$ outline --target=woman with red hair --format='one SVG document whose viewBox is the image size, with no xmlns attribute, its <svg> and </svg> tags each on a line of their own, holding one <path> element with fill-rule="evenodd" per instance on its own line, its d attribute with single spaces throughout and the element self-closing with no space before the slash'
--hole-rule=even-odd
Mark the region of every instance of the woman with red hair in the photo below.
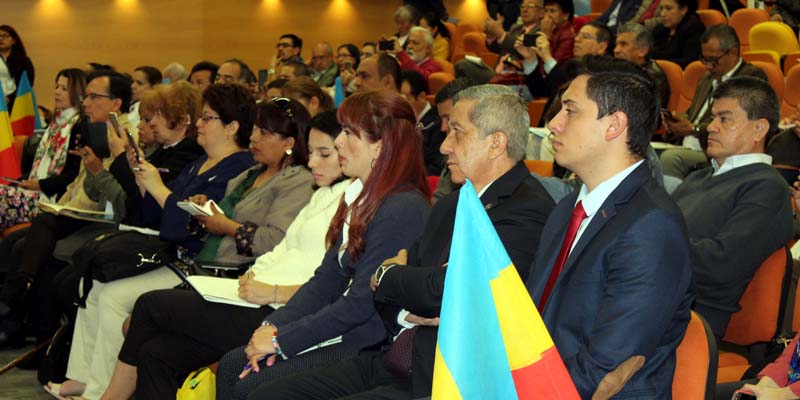
<svg viewBox="0 0 800 400">
<path fill-rule="evenodd" d="M 337 114 L 343 128 L 335 142 L 343 173 L 353 179 L 330 225 L 326 239 L 328 250 L 313 277 L 281 308 L 271 313 L 255 331 L 247 345 L 228 352 L 221 360 L 217 378 L 217 399 L 243 399 L 261 383 L 308 368 L 318 367 L 355 354 L 361 349 L 382 342 L 386 337 L 386 330 L 375 308 L 369 281 L 377 267 L 413 242 L 422 232 L 428 213 L 430 193 L 425 180 L 421 146 L 421 136 L 412 107 L 400 95 L 387 92 L 368 92 L 351 95 L 342 105 Z"/>
</svg>

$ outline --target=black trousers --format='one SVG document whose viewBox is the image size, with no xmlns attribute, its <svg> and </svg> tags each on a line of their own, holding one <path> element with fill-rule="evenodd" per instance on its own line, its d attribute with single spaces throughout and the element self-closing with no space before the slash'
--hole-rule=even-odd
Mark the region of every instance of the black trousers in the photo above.
<svg viewBox="0 0 800 400">
<path fill-rule="evenodd" d="M 180 289 L 168 289 L 149 292 L 139 297 L 135 304 L 131 318 L 131 324 L 119 355 L 119 360 L 137 367 L 136 397 L 143 399 L 157 399 L 174 398 L 182 378 L 192 371 L 215 362 L 227 351 L 248 341 L 262 320 L 272 312 L 272 307 L 251 308 L 208 302 L 194 292 Z"/>
<path fill-rule="evenodd" d="M 325 367 L 310 370 L 288 377 L 279 379 L 259 387 L 248 396 L 248 400 L 265 399 L 296 400 L 335 399 L 343 399 L 354 400 L 359 399 L 408 400 L 412 398 L 411 383 L 410 378 L 401 378 L 393 375 L 383 367 L 382 360 L 383 353 L 372 352 L 338 362 Z"/>
<path fill-rule="evenodd" d="M 31 278 L 34 278 L 40 269 L 47 264 L 52 256 L 57 241 L 66 237 L 81 228 L 91 223 L 90 222 L 51 214 L 42 212 L 34 218 L 26 236 L 21 262 L 21 267 L 19 271 Z"/>
</svg>

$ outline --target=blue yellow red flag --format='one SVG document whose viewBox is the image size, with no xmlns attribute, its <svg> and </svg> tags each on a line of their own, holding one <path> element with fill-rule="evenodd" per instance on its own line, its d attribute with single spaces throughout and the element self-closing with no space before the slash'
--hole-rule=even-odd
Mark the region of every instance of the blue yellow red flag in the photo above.
<svg viewBox="0 0 800 400">
<path fill-rule="evenodd" d="M 42 127 L 38 112 L 38 108 L 35 97 L 26 71 L 23 72 L 17 91 L 10 117 L 13 133 L 18 136 L 28 136 L 34 133 L 34 129 L 41 129 Z"/>
<path fill-rule="evenodd" d="M 468 180 L 460 190 L 444 289 L 435 359 L 432 395 L 433 400 L 456 399 L 580 399 L 579 395 L 553 342 L 541 318 L 477 195 L 473 185 Z"/>
<path fill-rule="evenodd" d="M 2 84 L 0 84 L 0 182 L 4 182 L 1 177 L 19 178 L 21 174 L 20 163 L 17 155 L 14 135 L 10 123 L 8 111 L 2 89 Z"/>
</svg>

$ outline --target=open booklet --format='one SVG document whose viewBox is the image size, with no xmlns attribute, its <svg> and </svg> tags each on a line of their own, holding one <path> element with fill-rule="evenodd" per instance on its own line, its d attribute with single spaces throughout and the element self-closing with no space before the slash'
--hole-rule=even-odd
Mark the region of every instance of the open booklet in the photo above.
<svg viewBox="0 0 800 400">
<path fill-rule="evenodd" d="M 213 302 L 253 308 L 259 308 L 261 305 L 249 302 L 243 299 L 238 296 L 238 290 L 239 284 L 237 279 L 224 278 L 209 276 L 194 275 L 186 278 L 186 280 L 192 287 L 197 292 L 207 301 Z"/>
<path fill-rule="evenodd" d="M 114 219 L 113 210 L 99 211 L 82 209 L 39 201 L 36 205 L 43 211 L 53 214 L 60 215 L 82 220 L 113 224 L 115 223 Z"/>
<path fill-rule="evenodd" d="M 176 203 L 177 206 L 193 216 L 198 215 L 212 216 L 213 212 L 211 206 L 213 205 L 218 211 L 224 215 L 224 213 L 220 207 L 212 200 L 209 200 L 202 206 L 195 203 L 188 201 L 180 201 Z"/>
</svg>

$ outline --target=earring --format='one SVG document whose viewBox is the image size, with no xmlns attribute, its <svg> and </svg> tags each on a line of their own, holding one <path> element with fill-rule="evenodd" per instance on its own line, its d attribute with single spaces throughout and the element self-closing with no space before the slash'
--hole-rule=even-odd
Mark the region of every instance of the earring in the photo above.
<svg viewBox="0 0 800 400">
<path fill-rule="evenodd" d="M 292 149 L 287 149 L 285 152 L 285 153 L 287 156 L 291 156 L 292 154 Z"/>
<path fill-rule="evenodd" d="M 375 159 L 371 159 L 369 165 L 371 170 L 372 168 L 373 170 L 374 166 Z"/>
</svg>

